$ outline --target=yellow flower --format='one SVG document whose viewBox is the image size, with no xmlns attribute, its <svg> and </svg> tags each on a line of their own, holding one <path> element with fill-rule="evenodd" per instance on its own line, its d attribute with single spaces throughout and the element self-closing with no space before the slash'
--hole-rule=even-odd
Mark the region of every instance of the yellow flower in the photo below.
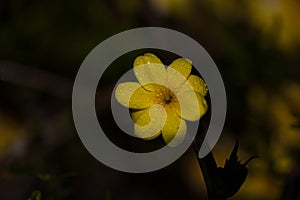
<svg viewBox="0 0 300 200">
<path fill-rule="evenodd" d="M 187 130 L 185 120 L 194 121 L 198 121 L 206 112 L 208 107 L 204 97 L 207 93 L 207 89 L 206 85 L 202 79 L 195 75 L 190 75 L 192 67 L 191 61 L 185 58 L 181 58 L 174 60 L 167 69 L 156 55 L 147 53 L 136 58 L 134 62 L 134 74 L 139 82 L 127 82 L 121 83 L 117 86 L 115 94 L 117 101 L 124 106 L 132 109 L 131 116 L 135 124 L 135 135 L 146 140 L 154 139 L 162 133 L 163 140 L 170 146 L 174 146 L 180 143 L 184 138 Z"/>
</svg>

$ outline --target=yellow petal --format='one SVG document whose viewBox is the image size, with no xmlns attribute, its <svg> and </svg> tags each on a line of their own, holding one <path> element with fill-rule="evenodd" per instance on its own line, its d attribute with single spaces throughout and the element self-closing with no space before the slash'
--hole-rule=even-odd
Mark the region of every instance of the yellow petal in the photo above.
<svg viewBox="0 0 300 200">
<path fill-rule="evenodd" d="M 126 107 L 129 107 L 130 98 L 134 91 L 140 87 L 142 86 L 139 83 L 135 82 L 123 82 L 125 83 L 120 83 L 117 87 L 115 92 L 115 96 L 118 102 L 122 105 Z"/>
<path fill-rule="evenodd" d="M 167 115 L 164 108 L 160 105 L 156 104 L 157 105 L 154 105 L 150 108 L 139 111 L 134 112 L 131 114 L 132 118 L 135 123 L 134 127 L 135 131 L 135 134 L 139 137 L 146 140 L 150 140 L 156 138 L 160 133 L 166 120 Z"/>
<path fill-rule="evenodd" d="M 136 109 L 141 109 L 148 108 L 153 105 L 156 97 L 156 93 L 154 92 L 149 91 L 143 88 L 144 87 L 140 87 L 134 91 L 130 99 L 129 104 L 129 108 Z"/>
<path fill-rule="evenodd" d="M 153 103 L 156 93 L 145 90 L 139 83 L 133 82 L 126 82 L 118 85 L 116 89 L 115 95 L 118 102 L 122 105 L 129 108 L 138 109 L 142 109 L 150 107 Z"/>
<path fill-rule="evenodd" d="M 200 93 L 203 97 L 204 96 L 207 94 L 208 90 L 205 82 L 198 76 L 194 75 L 190 75 L 188 79 L 188 81 L 183 84 L 182 88 L 179 89 L 180 92 L 185 92 L 192 89 L 193 90 L 196 92 Z"/>
<path fill-rule="evenodd" d="M 146 57 L 147 59 L 150 63 L 163 64 L 159 58 L 155 55 L 151 53 L 145 53 L 144 55 L 145 59 Z"/>
<path fill-rule="evenodd" d="M 137 120 L 141 115 L 145 115 L 148 116 L 149 108 L 145 109 L 139 110 L 134 110 L 130 113 L 131 117 L 134 122 L 135 123 L 136 123 L 141 126 L 145 126 L 149 124 L 151 120 L 150 121 L 150 117 L 146 118 L 147 117 L 143 117 L 144 119 L 139 121 Z"/>
<path fill-rule="evenodd" d="M 198 101 L 200 116 L 200 118 L 207 112 L 208 108 L 208 107 L 207 103 L 205 99 L 202 95 L 203 94 L 197 93 L 196 93 Z"/>
<path fill-rule="evenodd" d="M 135 59 L 134 64 L 134 72 L 136 77 L 142 86 L 143 85 L 152 84 L 154 83 L 164 85 L 166 81 L 167 78 L 166 69 L 165 67 L 160 60 L 160 59 L 153 54 L 149 53 L 147 53 L 142 56 L 139 56 Z"/>
<path fill-rule="evenodd" d="M 168 88 L 172 90 L 176 90 L 182 86 L 186 81 L 186 77 L 181 74 L 180 72 L 175 69 L 171 67 L 168 67 L 167 70 L 167 81 L 165 85 Z"/>
<path fill-rule="evenodd" d="M 179 58 L 175 60 L 170 64 L 169 68 L 170 67 L 181 73 L 183 77 L 184 76 L 186 78 L 190 75 L 192 67 L 192 65 L 191 61 L 185 58 Z"/>
<path fill-rule="evenodd" d="M 191 121 L 195 121 L 200 119 L 201 115 L 199 107 L 199 103 L 197 95 L 194 91 L 191 90 L 183 93 L 177 93 L 177 98 L 181 109 L 180 111 L 182 112 L 178 112 L 176 113 L 184 119 Z"/>
<path fill-rule="evenodd" d="M 175 146 L 179 144 L 184 140 L 186 133 L 186 125 L 185 121 L 180 118 L 176 113 L 176 112 L 171 111 L 167 111 L 167 117 L 166 122 L 162 130 L 162 135 L 165 142 L 170 146 Z"/>
</svg>

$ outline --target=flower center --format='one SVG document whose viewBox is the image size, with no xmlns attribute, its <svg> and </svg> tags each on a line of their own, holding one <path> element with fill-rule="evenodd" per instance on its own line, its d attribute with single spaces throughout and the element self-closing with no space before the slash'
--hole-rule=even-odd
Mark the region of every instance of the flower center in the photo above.
<svg viewBox="0 0 300 200">
<path fill-rule="evenodd" d="M 162 105 L 167 105 L 172 103 L 176 101 L 176 97 L 173 92 L 169 89 L 165 87 L 161 86 L 156 92 L 157 92 L 157 102 Z"/>
<path fill-rule="evenodd" d="M 167 104 L 169 104 L 172 100 L 173 97 L 170 95 L 166 95 L 164 98 L 164 102 Z"/>
</svg>

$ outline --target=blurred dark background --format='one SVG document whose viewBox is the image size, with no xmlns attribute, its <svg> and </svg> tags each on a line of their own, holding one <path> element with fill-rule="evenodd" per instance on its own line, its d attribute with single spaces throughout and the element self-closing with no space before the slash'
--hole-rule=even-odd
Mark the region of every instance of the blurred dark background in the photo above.
<svg viewBox="0 0 300 200">
<path fill-rule="evenodd" d="M 207 50 L 217 65 L 222 75 L 226 88 L 228 104 L 227 120 L 221 137 L 214 149 L 218 164 L 222 166 L 229 155 L 237 138 L 240 143 L 239 157 L 243 160 L 254 154 L 261 157 L 250 163 L 248 179 L 233 199 L 257 199 L 266 200 L 280 199 L 287 192 L 295 190 L 299 187 L 300 161 L 300 79 L 300 23 L 299 19 L 300 2 L 296 0 L 212 0 L 208 1 L 192 0 L 138 0 L 70 1 L 2 0 L 0 4 L 0 200 L 27 199 L 41 194 L 42 199 L 103 199 L 107 200 L 122 199 L 206 199 L 205 185 L 192 147 L 179 159 L 168 167 L 155 172 L 143 174 L 131 174 L 119 172 L 103 165 L 89 154 L 79 139 L 72 120 L 71 101 L 72 85 L 80 65 L 89 52 L 103 40 L 122 31 L 143 26 L 157 26 L 177 30 L 193 38 Z M 106 104 L 110 102 L 111 92 L 117 79 L 126 69 L 130 69 L 135 56 L 150 50 L 141 50 L 129 53 L 114 62 L 98 86 L 103 95 L 97 102 L 97 111 L 103 113 L 104 118 L 98 117 L 101 124 L 113 124 Z M 118 131 L 114 125 L 108 126 L 109 133 L 115 142 L 141 147 L 149 144 L 116 137 Z M 156 52 L 165 64 L 169 64 L 176 56 L 153 50 L 149 51 Z M 159 139 L 151 144 L 159 146 L 163 144 Z"/>
</svg>

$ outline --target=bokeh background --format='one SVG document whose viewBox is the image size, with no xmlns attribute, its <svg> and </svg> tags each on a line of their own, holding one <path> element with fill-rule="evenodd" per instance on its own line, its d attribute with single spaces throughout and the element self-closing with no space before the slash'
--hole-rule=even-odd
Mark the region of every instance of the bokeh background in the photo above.
<svg viewBox="0 0 300 200">
<path fill-rule="evenodd" d="M 0 8 L 0 199 L 6 200 L 29 199 L 58 199 L 103 199 L 107 200 L 124 199 L 206 199 L 206 191 L 201 172 L 192 147 L 173 164 L 161 170 L 145 174 L 129 174 L 116 171 L 105 166 L 92 157 L 83 146 L 77 134 L 72 120 L 71 103 L 72 84 L 82 61 L 93 48 L 105 39 L 115 34 L 128 29 L 146 26 L 156 26 L 174 29 L 190 36 L 200 43 L 209 53 L 219 68 L 225 83 L 228 101 L 228 110 L 226 124 L 221 137 L 214 150 L 218 165 L 223 166 L 237 139 L 240 143 L 239 156 L 242 161 L 253 155 L 261 157 L 249 163 L 249 175 L 241 189 L 232 199 L 255 200 L 299 199 L 299 194 L 293 198 L 289 194 L 296 193 L 300 186 L 300 82 L 300 23 L 299 19 L 300 0 L 212 0 L 208 1 L 192 0 L 115 0 L 91 1 L 1 0 Z M 100 95 L 96 98 L 100 124 L 105 124 L 111 139 L 117 144 L 137 151 L 162 146 L 161 139 L 149 143 L 126 138 L 114 125 L 108 109 L 112 89 L 116 81 L 126 70 L 131 68 L 134 58 L 141 53 L 153 51 L 162 59 L 165 64 L 169 64 L 176 56 L 153 50 L 142 50 L 129 53 L 113 63 L 99 84 Z"/>
</svg>

